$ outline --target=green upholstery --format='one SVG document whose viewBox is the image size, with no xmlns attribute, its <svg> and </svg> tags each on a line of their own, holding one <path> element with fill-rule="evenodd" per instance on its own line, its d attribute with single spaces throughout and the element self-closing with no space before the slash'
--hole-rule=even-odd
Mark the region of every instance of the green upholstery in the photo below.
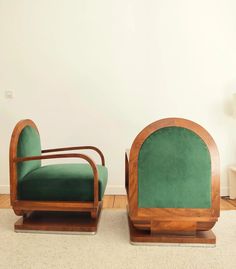
<svg viewBox="0 0 236 269">
<path fill-rule="evenodd" d="M 29 173 L 19 182 L 18 187 L 18 199 L 23 200 L 53 201 L 94 201 L 94 186 L 93 188 L 94 181 L 93 172 L 91 166 L 88 164 L 81 164 L 73 163 L 71 164 L 60 164 L 43 166 Z M 102 200 L 105 190 L 107 182 L 108 173 L 106 167 L 99 165 L 97 165 L 99 176 L 99 200 Z"/>
<path fill-rule="evenodd" d="M 30 126 L 26 126 L 22 131 L 19 137 L 17 148 L 17 157 L 24 157 L 37 156 L 41 155 L 41 148 L 40 137 L 36 129 L 35 129 Z M 39 168 L 41 166 L 41 162 L 39 159 L 35 161 L 22 162 L 17 165 L 18 180 L 21 181 L 24 176 L 35 169 Z"/>
<path fill-rule="evenodd" d="M 138 208 L 211 208 L 211 158 L 207 146 L 201 138 L 189 129 L 178 127 L 166 127 L 156 131 L 145 140 L 140 150 L 138 160 Z"/>
</svg>

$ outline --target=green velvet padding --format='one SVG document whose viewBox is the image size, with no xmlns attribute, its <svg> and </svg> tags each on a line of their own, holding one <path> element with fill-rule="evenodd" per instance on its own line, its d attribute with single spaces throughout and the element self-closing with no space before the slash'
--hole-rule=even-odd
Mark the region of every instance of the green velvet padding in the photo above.
<svg viewBox="0 0 236 269">
<path fill-rule="evenodd" d="M 18 185 L 18 199 L 23 200 L 54 201 L 94 201 L 94 181 L 92 167 L 88 164 L 79 164 L 73 163 L 71 164 L 60 164 L 43 166 L 37 169 L 26 175 Z M 97 165 L 99 176 L 99 200 L 102 200 L 105 190 L 107 183 L 108 173 L 106 167 L 99 165 Z"/>
<path fill-rule="evenodd" d="M 211 208 L 211 158 L 207 146 L 201 138 L 189 129 L 178 127 L 166 127 L 156 131 L 145 140 L 140 150 L 138 161 L 138 208 Z"/>
<path fill-rule="evenodd" d="M 38 133 L 35 129 L 30 126 L 26 126 L 22 131 L 19 137 L 17 148 L 17 157 L 21 157 L 40 156 L 41 154 L 41 148 L 40 137 Z M 35 169 L 39 168 L 41 165 L 41 160 L 38 160 L 34 161 L 22 162 L 17 165 L 18 181 L 19 181 L 27 174 Z"/>
</svg>

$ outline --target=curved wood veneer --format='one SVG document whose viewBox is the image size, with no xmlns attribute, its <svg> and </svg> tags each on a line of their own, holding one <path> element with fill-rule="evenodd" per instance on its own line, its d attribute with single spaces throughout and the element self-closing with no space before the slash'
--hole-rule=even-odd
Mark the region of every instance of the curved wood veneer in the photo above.
<svg viewBox="0 0 236 269">
<path fill-rule="evenodd" d="M 216 144 L 211 136 L 203 127 L 192 121 L 180 118 L 165 118 L 157 121 L 149 125 L 140 132 L 135 139 L 132 145 L 129 156 L 126 156 L 126 186 L 128 194 L 128 214 L 133 226 L 138 229 L 148 230 L 159 233 L 167 233 L 173 231 L 175 233 L 181 233 L 185 231 L 191 231 L 193 232 L 210 230 L 214 225 L 219 217 L 220 209 L 220 185 L 219 156 Z M 138 158 L 141 147 L 145 140 L 153 133 L 162 128 L 171 126 L 182 127 L 191 130 L 203 140 L 207 146 L 210 154 L 211 162 L 211 208 L 138 208 Z"/>
</svg>

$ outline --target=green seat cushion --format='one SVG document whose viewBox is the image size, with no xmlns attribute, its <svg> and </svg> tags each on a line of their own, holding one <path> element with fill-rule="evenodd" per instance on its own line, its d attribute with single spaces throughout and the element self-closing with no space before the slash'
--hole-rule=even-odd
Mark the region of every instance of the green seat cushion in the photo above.
<svg viewBox="0 0 236 269">
<path fill-rule="evenodd" d="M 49 165 L 43 166 L 33 171 L 25 176 L 18 184 L 18 199 L 21 200 L 48 201 L 94 201 L 94 181 L 92 167 L 88 164 L 79 164 L 73 163 L 71 164 L 63 164 Z M 108 174 L 106 166 L 97 165 L 98 172 L 99 176 L 99 200 L 102 200 L 105 190 L 107 183 Z"/>
<path fill-rule="evenodd" d="M 30 126 L 26 126 L 22 131 L 19 137 L 17 147 L 17 157 L 21 157 L 40 156 L 41 154 L 41 146 L 40 137 L 36 129 L 35 129 Z M 35 169 L 39 168 L 41 165 L 41 161 L 39 160 L 34 160 L 36 161 L 31 161 L 18 163 L 17 168 L 18 180 L 21 181 L 24 176 Z"/>
<path fill-rule="evenodd" d="M 166 127 L 156 131 L 145 140 L 140 150 L 138 160 L 138 208 L 211 208 L 211 158 L 207 147 L 204 141 L 196 134 L 192 131 L 188 129 L 180 127 Z"/>
</svg>

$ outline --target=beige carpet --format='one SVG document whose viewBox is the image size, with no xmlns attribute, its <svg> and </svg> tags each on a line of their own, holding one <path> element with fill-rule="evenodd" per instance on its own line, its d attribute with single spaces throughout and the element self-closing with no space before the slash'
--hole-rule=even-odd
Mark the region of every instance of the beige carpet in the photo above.
<svg viewBox="0 0 236 269">
<path fill-rule="evenodd" d="M 129 244 L 129 240 L 126 213 L 124 210 L 103 210 L 100 224 L 98 234 L 94 236 L 84 235 L 67 235 L 45 234 L 21 234 L 13 232 L 13 224 L 18 218 L 11 210 L 3 209 L 0 212 L 0 268 L 9 269 L 23 269 L 66 268 L 91 269 L 95 268 L 110 269 L 116 268 L 123 269 L 134 269 L 138 268 L 142 269 L 161 268 L 159 269 L 173 268 L 190 269 L 194 268 L 205 269 L 219 269 L 236 268 L 236 211 L 225 211 L 221 213 L 221 217 L 214 230 L 217 236 L 217 246 L 214 248 L 190 247 L 142 246 L 134 246 Z"/>
</svg>

